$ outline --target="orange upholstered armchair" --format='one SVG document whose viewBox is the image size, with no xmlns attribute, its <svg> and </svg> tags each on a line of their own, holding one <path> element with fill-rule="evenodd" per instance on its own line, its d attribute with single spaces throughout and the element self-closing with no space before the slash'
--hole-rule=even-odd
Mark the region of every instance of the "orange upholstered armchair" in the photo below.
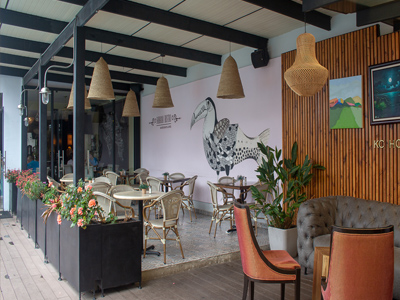
<svg viewBox="0 0 400 300">
<path fill-rule="evenodd" d="M 300 275 L 301 267 L 285 250 L 272 250 L 262 251 L 259 246 L 255 236 L 251 222 L 250 212 L 248 206 L 235 202 L 234 212 L 236 221 L 236 225 L 239 244 L 243 271 L 244 273 L 244 279 L 243 300 L 247 299 L 248 286 L 250 282 L 250 289 L 251 299 L 254 299 L 254 282 L 273 283 L 281 283 L 281 299 L 284 299 L 285 287 L 285 283 L 295 283 L 295 299 L 300 300 Z"/>
<path fill-rule="evenodd" d="M 366 300 L 370 299 L 391 300 L 393 295 L 394 265 L 394 239 L 393 226 L 381 228 L 367 229 L 344 228 L 336 226 L 332 226 L 331 245 L 331 251 L 327 281 L 326 287 L 322 287 L 321 291 L 324 300 L 333 299 L 337 299 L 344 300 L 348 299 L 355 300 Z"/>
</svg>

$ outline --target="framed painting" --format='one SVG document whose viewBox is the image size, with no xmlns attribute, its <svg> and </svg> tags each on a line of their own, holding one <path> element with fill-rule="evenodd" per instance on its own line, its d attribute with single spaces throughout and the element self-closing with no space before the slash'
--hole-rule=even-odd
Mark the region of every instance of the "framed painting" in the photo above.
<svg viewBox="0 0 400 300">
<path fill-rule="evenodd" d="M 369 67 L 370 101 L 370 111 L 371 113 L 370 120 L 371 125 L 378 124 L 382 124 L 400 122 L 400 60 L 372 66 Z"/>
</svg>

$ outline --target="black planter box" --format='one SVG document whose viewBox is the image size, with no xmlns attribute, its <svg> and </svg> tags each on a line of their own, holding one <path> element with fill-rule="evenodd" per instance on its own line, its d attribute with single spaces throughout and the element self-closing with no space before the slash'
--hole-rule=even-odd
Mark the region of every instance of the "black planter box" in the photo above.
<svg viewBox="0 0 400 300">
<path fill-rule="evenodd" d="M 32 200 L 28 198 L 28 226 L 26 229 L 24 225 L 25 230 L 27 230 L 29 235 L 33 240 L 36 245 L 36 233 L 37 213 L 37 202 L 36 200 Z"/>
<path fill-rule="evenodd" d="M 28 233 L 29 225 L 29 211 L 30 203 L 32 202 L 26 195 L 21 193 L 22 194 L 21 201 L 21 224 L 22 228 L 26 230 Z"/>
<path fill-rule="evenodd" d="M 43 218 L 41 217 L 43 212 L 47 209 L 47 206 L 43 204 L 42 200 L 37 199 L 36 202 L 37 203 L 36 210 L 36 218 L 37 222 L 36 227 L 37 232 L 36 233 L 36 242 L 45 255 L 46 253 L 46 223 L 45 223 Z"/>
<path fill-rule="evenodd" d="M 60 227 L 57 222 L 57 214 L 53 212 L 48 218 L 46 224 L 46 256 L 49 262 L 55 267 L 58 272 L 60 271 L 60 260 L 59 262 L 60 254 Z"/>
<path fill-rule="evenodd" d="M 84 291 L 95 290 L 99 287 L 103 290 L 109 288 L 125 285 L 137 282 L 141 285 L 141 257 L 143 233 L 142 223 L 135 220 L 123 223 L 109 224 L 96 224 L 90 225 L 85 229 L 76 227 L 71 228 L 69 221 L 63 220 L 60 229 L 60 272 L 63 278 L 66 278 L 73 287 L 80 293 Z M 49 254 L 51 250 L 48 244 Z"/>
<path fill-rule="evenodd" d="M 18 190 L 15 184 L 16 183 L 9 183 L 9 194 L 11 206 L 11 211 L 13 215 L 16 215 L 17 213 L 17 202 Z"/>
<path fill-rule="evenodd" d="M 22 197 L 23 197 L 22 193 L 20 189 L 17 189 L 17 219 L 20 223 L 22 227 L 21 221 L 22 215 L 22 201 L 23 201 Z"/>
</svg>

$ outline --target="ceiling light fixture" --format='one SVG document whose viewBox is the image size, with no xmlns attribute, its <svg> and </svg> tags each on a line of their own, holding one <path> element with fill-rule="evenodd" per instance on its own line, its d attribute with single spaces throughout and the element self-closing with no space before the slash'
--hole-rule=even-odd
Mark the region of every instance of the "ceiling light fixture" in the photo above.
<svg viewBox="0 0 400 300">
<path fill-rule="evenodd" d="M 67 107 L 67 109 L 73 109 L 74 99 L 74 84 L 73 82 L 71 90 Z M 85 96 L 85 100 L 84 109 L 86 110 L 91 109 L 91 106 L 89 98 L 88 100 L 87 88 L 86 90 L 86 85 L 84 85 Z"/>
<path fill-rule="evenodd" d="M 152 108 L 167 108 L 174 107 L 174 106 L 171 95 L 168 82 L 166 78 L 163 75 L 158 79 L 156 87 L 155 95 Z M 162 63 L 163 63 L 163 59 L 165 55 L 161 54 L 162 59 Z"/>
<path fill-rule="evenodd" d="M 140 114 L 137 100 L 135 92 L 134 92 L 131 90 L 130 90 L 127 95 L 125 100 L 124 109 L 123 107 L 122 117 L 136 117 L 140 116 Z"/>
<path fill-rule="evenodd" d="M 96 63 L 94 68 L 92 77 L 89 90 L 88 97 L 89 99 L 100 100 L 115 100 L 115 96 L 111 80 L 111 78 L 108 66 L 105 60 L 101 57 Z"/>
<path fill-rule="evenodd" d="M 237 64 L 235 60 L 231 55 L 231 43 L 230 45 L 230 53 L 223 65 L 217 94 L 217 98 L 228 99 L 237 99 L 245 97 L 242 84 L 239 73 Z"/>
</svg>

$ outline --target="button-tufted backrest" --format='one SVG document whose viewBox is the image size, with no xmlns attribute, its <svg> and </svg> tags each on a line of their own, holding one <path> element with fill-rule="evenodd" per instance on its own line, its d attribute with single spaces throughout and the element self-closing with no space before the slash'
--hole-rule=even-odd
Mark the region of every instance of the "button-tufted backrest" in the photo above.
<svg viewBox="0 0 400 300">
<path fill-rule="evenodd" d="M 394 225 L 394 243 L 395 247 L 400 247 L 400 206 L 388 203 L 367 200 L 345 196 L 337 196 L 337 210 L 335 222 L 335 225 L 353 228 L 371 228 L 384 227 L 390 225 Z"/>
</svg>

